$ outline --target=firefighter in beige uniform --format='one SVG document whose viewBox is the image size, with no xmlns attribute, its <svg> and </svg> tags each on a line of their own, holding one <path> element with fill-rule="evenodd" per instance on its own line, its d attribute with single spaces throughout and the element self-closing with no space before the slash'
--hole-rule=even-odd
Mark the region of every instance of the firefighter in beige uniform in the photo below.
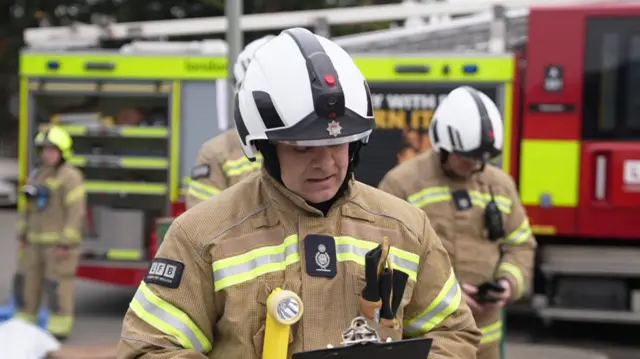
<svg viewBox="0 0 640 359">
<path fill-rule="evenodd" d="M 367 141 L 375 125 L 368 87 L 363 76 L 347 53 L 331 41 L 300 28 L 286 30 L 258 51 L 236 100 L 239 105 L 234 117 L 247 158 L 254 159 L 253 143 L 263 155 L 264 167 L 259 175 L 241 182 L 184 213 L 172 225 L 125 315 L 122 337 L 118 349 L 118 358 L 255 359 L 262 357 L 266 311 L 266 299 L 272 289 L 279 287 L 298 293 L 305 308 L 301 320 L 292 327 L 288 353 L 324 348 L 329 344 L 340 345 L 343 332 L 367 306 L 360 300 L 365 284 L 364 254 L 388 240 L 392 246 L 387 257 L 394 276 L 405 277 L 406 288 L 395 292 L 398 306 L 381 316 L 389 320 L 367 322 L 383 338 L 401 339 L 403 335 L 434 338 L 430 358 L 474 359 L 480 335 L 454 275 L 446 252 L 423 212 L 392 196 L 356 181 L 352 177 L 361 145 Z M 279 69 L 287 69 L 288 76 L 282 76 Z M 312 76 L 319 80 L 310 86 Z"/>
<path fill-rule="evenodd" d="M 189 186 L 186 196 L 186 205 L 187 209 L 208 198 L 217 195 L 223 190 L 239 182 L 259 170 L 261 166 L 262 157 L 258 156 L 256 162 L 250 162 L 244 155 L 236 129 L 230 129 L 204 143 L 200 149 L 196 163 L 192 170 Z M 251 61 L 256 50 L 265 43 L 272 39 L 274 35 L 267 35 L 248 44 L 239 55 L 234 67 L 234 74 L 236 89 L 239 87 L 245 75 L 247 67 Z"/>
<path fill-rule="evenodd" d="M 20 213 L 18 236 L 23 248 L 19 275 L 16 281 L 16 300 L 18 308 L 18 316 L 31 321 L 35 321 L 43 292 L 47 296 L 50 313 L 48 324 L 48 331 L 60 339 L 67 337 L 72 328 L 74 315 L 74 281 L 80 253 L 81 233 L 86 211 L 86 199 L 82 173 L 64 161 L 70 158 L 72 151 L 72 140 L 68 133 L 58 127 L 53 127 L 37 134 L 34 142 L 40 153 L 41 165 L 30 176 L 22 191 L 27 201 L 27 208 Z"/>
<path fill-rule="evenodd" d="M 196 164 L 191 171 L 191 179 L 186 197 L 186 205 L 188 209 L 200 202 L 218 194 L 223 190 L 234 185 L 250 175 L 256 173 L 261 167 L 261 161 L 249 162 L 243 153 L 236 129 L 231 129 L 209 140 L 201 147 Z"/>
<path fill-rule="evenodd" d="M 501 309 L 507 302 L 519 299 L 526 291 L 532 269 L 536 244 L 524 209 L 521 203 L 513 179 L 496 167 L 485 163 L 501 154 L 503 133 L 501 116 L 495 104 L 485 95 L 470 87 L 461 87 L 452 91 L 435 112 L 429 131 L 433 148 L 396 167 L 387 174 L 380 184 L 379 188 L 405 200 L 417 207 L 424 210 L 450 255 L 453 266 L 483 336 L 478 359 L 500 359 L 500 341 L 502 332 Z"/>
</svg>

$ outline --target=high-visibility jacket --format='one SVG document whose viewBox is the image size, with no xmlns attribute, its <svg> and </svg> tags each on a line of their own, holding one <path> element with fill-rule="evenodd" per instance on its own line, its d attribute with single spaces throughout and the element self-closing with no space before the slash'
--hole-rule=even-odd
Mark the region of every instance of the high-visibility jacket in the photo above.
<svg viewBox="0 0 640 359">
<path fill-rule="evenodd" d="M 297 293 L 304 303 L 304 315 L 292 328 L 289 353 L 325 348 L 329 344 L 340 345 L 343 332 L 361 312 L 359 297 L 365 285 L 364 255 L 388 237 L 392 247 L 389 258 L 393 269 L 407 274 L 408 281 L 396 316 L 402 324 L 394 329 L 372 323 L 382 336 L 398 340 L 405 336 L 434 338 L 430 358 L 473 359 L 481 336 L 466 304 L 444 248 L 423 212 L 392 196 L 353 180 L 346 194 L 334 204 L 326 216 L 287 189 L 263 170 L 259 176 L 243 181 L 184 213 L 173 222 L 125 316 L 118 354 L 119 359 L 176 357 L 184 359 L 222 358 L 227 359 L 260 359 L 265 329 L 266 299 L 272 289 L 279 287 Z M 330 235 L 334 238 L 323 247 L 315 243 L 312 234 Z M 328 276 L 317 276 L 322 264 L 335 263 L 335 271 Z M 327 261 L 318 261 L 317 255 L 332 252 Z"/>
<path fill-rule="evenodd" d="M 40 191 L 37 197 L 28 199 L 26 208 L 19 213 L 18 235 L 25 236 L 31 243 L 78 245 L 82 239 L 82 229 L 86 212 L 86 197 L 83 176 L 79 170 L 69 164 L 63 164 L 58 167 L 44 167 L 36 169 L 29 178 L 26 185 L 37 187 Z"/>
<path fill-rule="evenodd" d="M 511 177 L 493 165 L 487 165 L 482 172 L 475 174 L 467 179 L 455 179 L 446 175 L 442 168 L 440 157 L 436 152 L 429 150 L 395 167 L 381 181 L 379 188 L 407 201 L 425 212 L 448 252 L 453 266 L 460 282 L 475 285 L 497 278 L 508 278 L 513 290 L 513 301 L 521 298 L 527 290 L 533 269 L 536 244 L 525 210 L 519 199 L 515 184 Z M 500 340 L 502 332 L 501 314 L 499 309 L 476 315 L 475 319 L 483 334 L 483 343 L 492 343 Z M 492 197 L 502 215 L 504 237 L 496 241 L 489 240 L 485 224 L 484 210 Z"/>
</svg>

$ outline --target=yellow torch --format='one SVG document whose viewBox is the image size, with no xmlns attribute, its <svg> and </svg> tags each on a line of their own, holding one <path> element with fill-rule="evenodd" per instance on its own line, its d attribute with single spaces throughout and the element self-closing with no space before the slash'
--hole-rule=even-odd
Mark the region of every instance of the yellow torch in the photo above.
<svg viewBox="0 0 640 359">
<path fill-rule="evenodd" d="M 290 326 L 299 321 L 303 313 L 303 305 L 302 301 L 297 294 L 291 291 L 276 288 L 269 295 L 266 302 L 267 310 L 266 323 L 263 347 L 262 359 L 287 359 L 290 333 Z"/>
</svg>

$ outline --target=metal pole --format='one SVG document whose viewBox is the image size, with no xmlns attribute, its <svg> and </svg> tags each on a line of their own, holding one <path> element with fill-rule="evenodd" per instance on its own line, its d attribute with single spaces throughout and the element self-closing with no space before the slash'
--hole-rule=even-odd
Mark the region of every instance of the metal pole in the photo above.
<svg viewBox="0 0 640 359">
<path fill-rule="evenodd" d="M 501 5 L 495 5 L 493 8 L 493 17 L 490 27 L 489 52 L 494 53 L 504 53 L 507 48 L 507 23 L 506 8 Z"/>
<path fill-rule="evenodd" d="M 225 0 L 225 11 L 227 22 L 226 40 L 228 45 L 228 87 L 228 108 L 229 127 L 233 127 L 235 123 L 233 120 L 235 88 L 235 83 L 233 73 L 233 68 L 237 58 L 243 47 L 243 35 L 240 24 L 241 18 L 243 14 L 243 0 Z"/>
<path fill-rule="evenodd" d="M 326 38 L 330 38 L 331 35 L 329 22 L 328 21 L 326 17 L 319 17 L 314 20 L 314 32 L 318 35 Z"/>
</svg>

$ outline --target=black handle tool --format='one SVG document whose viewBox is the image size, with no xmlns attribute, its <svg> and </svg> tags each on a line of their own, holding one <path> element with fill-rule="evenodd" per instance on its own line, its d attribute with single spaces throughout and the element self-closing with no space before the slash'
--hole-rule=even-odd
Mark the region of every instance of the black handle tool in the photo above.
<svg viewBox="0 0 640 359">
<path fill-rule="evenodd" d="M 392 305 L 392 309 L 394 316 L 396 315 L 403 298 L 407 283 L 408 279 L 408 275 L 404 272 L 397 270 L 393 270 L 393 288 Z"/>
</svg>

